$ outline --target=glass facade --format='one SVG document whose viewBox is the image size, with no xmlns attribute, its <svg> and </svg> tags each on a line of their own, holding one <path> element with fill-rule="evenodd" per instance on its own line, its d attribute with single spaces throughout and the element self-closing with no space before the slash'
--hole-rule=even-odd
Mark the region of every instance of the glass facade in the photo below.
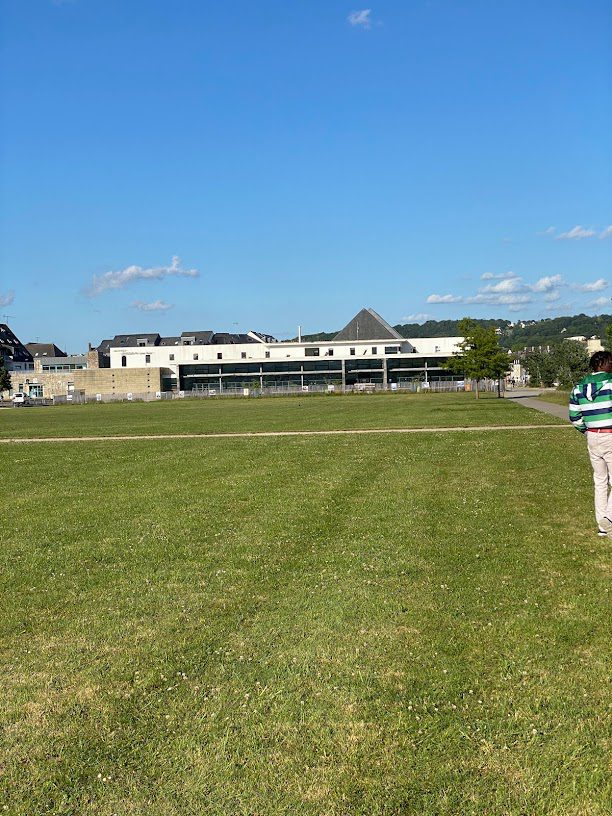
<svg viewBox="0 0 612 816">
<path fill-rule="evenodd" d="M 421 358 L 414 356 L 408 357 L 394 358 L 387 361 L 388 370 L 391 371 L 397 369 L 407 370 L 414 369 L 424 369 L 425 365 L 425 358 Z"/>
<path fill-rule="evenodd" d="M 323 385 L 328 384 L 341 385 L 343 364 L 345 371 L 345 382 L 348 387 L 358 384 L 379 384 L 415 380 L 458 379 L 443 368 L 447 358 L 428 358 L 406 353 L 388 358 L 352 356 L 342 359 L 327 356 L 313 359 L 275 360 L 264 359 L 259 362 L 248 362 L 244 360 L 215 364 L 203 363 L 180 365 L 180 389 L 256 388 L 263 382 L 263 386 L 290 387 L 306 385 Z"/>
<path fill-rule="evenodd" d="M 373 359 L 358 359 L 346 361 L 346 372 L 359 370 L 361 371 L 365 370 L 369 371 L 376 370 L 383 370 L 383 361 L 380 359 Z"/>
<path fill-rule="evenodd" d="M 327 360 L 322 360 L 315 362 L 305 362 L 302 364 L 304 373 L 310 372 L 329 371 L 336 371 L 341 372 L 342 364 L 340 360 L 331 361 Z"/>
</svg>

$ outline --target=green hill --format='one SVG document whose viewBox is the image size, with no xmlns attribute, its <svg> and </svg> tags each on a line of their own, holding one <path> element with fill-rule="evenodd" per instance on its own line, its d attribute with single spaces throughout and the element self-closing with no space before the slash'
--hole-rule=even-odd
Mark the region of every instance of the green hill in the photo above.
<svg viewBox="0 0 612 816">
<path fill-rule="evenodd" d="M 478 324 L 487 327 L 493 326 L 501 330 L 500 341 L 504 347 L 518 351 L 526 347 L 555 344 L 568 337 L 577 336 L 584 336 L 588 338 L 594 336 L 603 337 L 607 325 L 612 322 L 612 315 L 605 315 L 590 316 L 582 313 L 577 315 L 548 318 L 541 320 L 518 320 L 514 323 L 505 319 L 475 319 Z M 460 334 L 458 327 L 459 320 L 430 320 L 420 324 L 414 323 L 398 324 L 394 327 L 401 335 L 408 338 L 455 336 Z M 333 340 L 337 331 L 303 335 L 303 340 L 313 342 Z"/>
</svg>

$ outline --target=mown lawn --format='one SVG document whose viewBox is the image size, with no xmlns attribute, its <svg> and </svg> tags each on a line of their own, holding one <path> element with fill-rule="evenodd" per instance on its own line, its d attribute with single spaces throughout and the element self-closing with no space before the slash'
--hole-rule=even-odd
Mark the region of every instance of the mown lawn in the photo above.
<svg viewBox="0 0 612 816">
<path fill-rule="evenodd" d="M 524 409 L 511 402 L 486 394 L 476 401 L 473 394 L 434 394 L 428 395 L 382 394 L 374 395 L 273 398 L 233 398 L 189 399 L 166 402 L 71 405 L 42 408 L 13 408 L 0 411 L 0 437 L 115 435 L 119 434 L 200 433 L 213 432 L 423 427 L 444 427 L 513 424 L 552 424 L 558 422 L 555 418 Z"/>
<path fill-rule="evenodd" d="M 608 814 L 610 798 L 609 621 L 610 543 L 593 535 L 590 471 L 582 437 L 569 431 L 522 430 L 440 435 L 150 441 L 0 447 L 4 496 L 9 495 L 1 530 L 1 683 L 0 810 L 20 816 L 142 814 L 149 816 L 255 814 L 397 815 Z"/>
<path fill-rule="evenodd" d="M 561 391 L 550 391 L 541 393 L 537 398 L 547 402 L 567 406 L 569 403 L 569 398 L 570 394 L 569 390 L 565 390 Z"/>
</svg>

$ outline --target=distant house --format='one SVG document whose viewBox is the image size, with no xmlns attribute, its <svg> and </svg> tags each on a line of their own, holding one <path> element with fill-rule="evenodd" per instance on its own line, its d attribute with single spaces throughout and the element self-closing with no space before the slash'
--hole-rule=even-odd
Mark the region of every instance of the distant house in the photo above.
<svg viewBox="0 0 612 816">
<path fill-rule="evenodd" d="M 0 360 L 4 366 L 9 372 L 18 371 L 28 371 L 33 370 L 33 359 L 31 354 L 27 348 L 21 342 L 6 324 L 0 324 Z"/>
<path fill-rule="evenodd" d="M 572 336 L 565 339 L 572 340 L 579 342 L 585 346 L 588 354 L 591 355 L 596 352 L 603 350 L 603 346 L 599 337 L 595 335 L 587 339 L 585 336 Z"/>
<path fill-rule="evenodd" d="M 63 351 L 53 343 L 29 343 L 25 345 L 33 358 L 46 357 L 67 357 L 66 352 Z"/>
</svg>

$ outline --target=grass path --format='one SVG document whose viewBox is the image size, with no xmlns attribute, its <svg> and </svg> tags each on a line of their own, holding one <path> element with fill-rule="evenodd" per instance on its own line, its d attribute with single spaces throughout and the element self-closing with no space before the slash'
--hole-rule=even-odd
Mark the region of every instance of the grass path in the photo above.
<svg viewBox="0 0 612 816">
<path fill-rule="evenodd" d="M 410 434 L 500 431 L 545 429 L 550 430 L 566 430 L 573 427 L 570 425 L 497 425 L 466 427 L 410 428 L 345 429 L 308 431 L 273 431 L 191 434 L 187 433 L 143 435 L 85 436 L 61 437 L 31 437 L 0 439 L 0 444 L 49 443 L 158 440 L 187 439 L 218 439 L 284 437 L 350 435 L 381 434 Z"/>
</svg>

